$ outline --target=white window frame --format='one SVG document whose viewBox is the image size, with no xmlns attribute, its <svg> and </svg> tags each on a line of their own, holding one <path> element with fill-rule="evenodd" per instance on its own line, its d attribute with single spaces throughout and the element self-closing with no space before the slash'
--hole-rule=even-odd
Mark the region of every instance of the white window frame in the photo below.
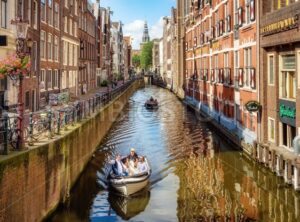
<svg viewBox="0 0 300 222">
<path fill-rule="evenodd" d="M 47 59 L 51 61 L 53 60 L 53 37 L 51 33 L 48 33 L 47 44 L 47 49 L 46 51 L 48 52 L 47 55 Z M 50 42 L 50 47 L 51 47 L 49 50 L 48 46 L 49 48 L 49 44 Z M 48 53 L 50 53 L 50 57 L 49 59 L 49 55 Z"/>
<path fill-rule="evenodd" d="M 276 128 L 275 123 L 276 123 L 274 118 L 268 117 L 268 140 L 271 142 L 275 142 L 276 134 Z M 272 128 L 271 125 L 273 121 L 274 133 L 274 138 L 271 137 L 271 132 Z"/>
<path fill-rule="evenodd" d="M 276 63 L 275 62 L 275 54 L 271 53 L 267 55 L 267 65 L 268 81 L 268 85 L 273 86 L 275 85 L 275 75 L 276 77 L 275 67 Z M 270 82 L 270 78 L 271 80 L 270 76 L 271 72 L 270 74 L 270 57 L 273 57 L 273 83 Z"/>
<path fill-rule="evenodd" d="M 46 54 L 47 41 L 45 40 L 47 40 L 46 36 L 47 36 L 46 32 L 42 30 L 41 33 L 41 37 L 40 37 L 42 41 L 42 38 L 44 43 L 43 52 L 43 57 L 41 54 L 41 60 L 47 60 L 45 59 L 49 56 L 47 55 Z M 40 50 L 43 48 L 41 47 L 40 46 L 41 49 Z M 43 34 L 43 39 L 42 37 Z"/>
<path fill-rule="evenodd" d="M 247 88 L 251 89 L 251 73 L 250 69 L 252 66 L 252 47 L 246 47 L 248 48 L 244 48 L 244 70 L 244 87 Z"/>
<path fill-rule="evenodd" d="M 295 101 L 296 100 L 297 92 L 297 65 L 296 63 L 295 65 L 295 69 L 283 69 L 283 61 L 282 57 L 286 56 L 287 55 L 295 55 L 295 61 L 297 64 L 297 54 L 296 56 L 294 52 L 290 52 L 292 53 L 283 53 L 279 55 L 279 98 L 289 100 Z M 295 98 L 283 97 L 283 93 L 282 95 L 283 89 L 283 83 L 282 85 L 283 77 L 283 72 L 294 72 L 295 74 L 296 81 L 295 86 Z M 289 85 L 288 87 L 290 87 Z"/>
</svg>

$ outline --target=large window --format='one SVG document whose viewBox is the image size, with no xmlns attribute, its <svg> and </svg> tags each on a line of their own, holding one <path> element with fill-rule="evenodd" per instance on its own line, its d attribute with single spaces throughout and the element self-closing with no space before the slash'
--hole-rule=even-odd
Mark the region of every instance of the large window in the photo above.
<svg viewBox="0 0 300 222">
<path fill-rule="evenodd" d="M 7 27 L 7 0 L 1 0 L 1 27 L 6 29 Z"/>
<path fill-rule="evenodd" d="M 46 45 L 45 40 L 45 32 L 43 31 L 41 31 L 40 40 L 40 55 L 41 59 L 45 59 L 46 55 L 46 47 L 45 43 Z"/>
<path fill-rule="evenodd" d="M 52 87 L 54 88 L 58 88 L 58 81 L 59 79 L 58 70 L 54 70 L 52 78 Z"/>
<path fill-rule="evenodd" d="M 48 52 L 47 58 L 50 60 L 52 60 L 52 49 L 53 51 L 52 44 L 52 35 L 50 34 L 48 34 L 48 39 L 47 43 L 48 41 L 47 50 L 47 54 Z"/>
<path fill-rule="evenodd" d="M 52 87 L 52 70 L 47 70 L 47 89 L 51 89 Z"/>
<path fill-rule="evenodd" d="M 268 137 L 269 141 L 274 142 L 275 140 L 275 120 L 271 118 L 269 118 L 268 121 Z"/>
<path fill-rule="evenodd" d="M 281 137 L 280 135 L 281 141 L 281 145 L 286 147 L 288 148 L 292 148 L 293 146 L 293 141 L 296 136 L 296 128 L 292 126 L 288 125 L 284 123 L 280 123 L 281 129 Z"/>
<path fill-rule="evenodd" d="M 65 41 L 63 41 L 63 65 L 67 65 L 68 55 L 68 43 Z"/>
<path fill-rule="evenodd" d="M 48 10 L 48 23 L 49 25 L 53 25 L 53 13 L 52 0 L 48 0 L 48 7 L 49 5 Z"/>
<path fill-rule="evenodd" d="M 59 43 L 58 38 L 56 35 L 54 38 L 54 60 L 57 61 L 58 61 L 58 59 L 59 55 L 58 57 L 59 51 Z"/>
<path fill-rule="evenodd" d="M 34 1 L 33 4 L 33 25 L 34 29 L 37 29 L 38 20 L 37 22 L 38 18 L 37 19 L 38 11 L 38 5 L 37 1 Z"/>
<path fill-rule="evenodd" d="M 244 76 L 245 74 L 244 78 L 245 76 L 244 80 L 244 83 L 246 87 L 250 87 L 251 74 L 252 62 L 252 52 L 251 48 L 245 48 L 244 51 L 244 63 L 245 69 Z"/>
<path fill-rule="evenodd" d="M 295 99 L 296 97 L 296 78 L 295 71 L 296 63 L 295 56 L 294 54 L 290 54 L 288 55 L 282 55 L 281 58 L 281 63 L 280 82 L 279 86 L 280 88 L 280 97 L 282 98 L 291 99 Z"/>
<path fill-rule="evenodd" d="M 44 21 L 46 20 L 46 9 L 45 0 L 41 0 L 41 20 Z"/>
<path fill-rule="evenodd" d="M 275 60 L 274 59 L 274 55 L 268 55 L 268 81 L 269 85 L 274 85 L 275 78 L 274 71 L 275 73 L 275 68 L 274 64 Z"/>
<path fill-rule="evenodd" d="M 59 27 L 59 5 L 60 4 L 56 3 L 54 5 L 54 27 L 58 29 Z"/>
</svg>

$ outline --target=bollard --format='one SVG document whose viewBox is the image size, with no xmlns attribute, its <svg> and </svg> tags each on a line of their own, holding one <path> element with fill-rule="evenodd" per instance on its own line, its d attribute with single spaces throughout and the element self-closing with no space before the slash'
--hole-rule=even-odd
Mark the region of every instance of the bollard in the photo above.
<svg viewBox="0 0 300 222">
<path fill-rule="evenodd" d="M 68 130 L 67 123 L 67 115 L 65 110 L 64 113 L 64 130 L 67 131 Z"/>
<path fill-rule="evenodd" d="M 8 147 L 8 132 L 9 134 L 8 125 L 9 117 L 7 113 L 6 112 L 3 114 L 4 118 L 4 145 L 3 143 L 4 147 L 4 155 L 8 155 L 9 152 Z"/>
<path fill-rule="evenodd" d="M 28 144 L 29 146 L 33 146 L 34 145 L 33 140 L 33 114 L 31 111 L 29 121 L 29 140 Z"/>
<path fill-rule="evenodd" d="M 60 135 L 61 121 L 61 114 L 59 110 L 58 112 L 58 117 L 57 130 L 57 135 Z"/>
<path fill-rule="evenodd" d="M 75 124 L 75 110 L 73 107 L 72 112 L 72 126 L 76 125 Z"/>
<path fill-rule="evenodd" d="M 52 131 L 51 133 L 52 127 L 52 113 L 50 109 L 48 112 L 48 132 L 49 130 L 48 138 L 51 139 L 52 137 Z"/>
</svg>

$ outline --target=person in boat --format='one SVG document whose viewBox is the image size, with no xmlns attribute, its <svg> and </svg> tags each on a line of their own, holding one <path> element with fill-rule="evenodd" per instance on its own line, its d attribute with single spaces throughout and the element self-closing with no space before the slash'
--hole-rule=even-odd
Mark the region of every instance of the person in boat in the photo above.
<svg viewBox="0 0 300 222">
<path fill-rule="evenodd" d="M 149 101 L 152 102 L 154 102 L 154 98 L 151 96 Z"/>
<path fill-rule="evenodd" d="M 127 157 L 130 163 L 130 161 L 136 162 L 134 161 L 137 161 L 135 160 L 139 158 L 138 157 L 137 153 L 136 153 L 134 148 L 132 148 L 130 149 L 130 153 Z"/>
<path fill-rule="evenodd" d="M 139 173 L 143 173 L 148 171 L 148 167 L 145 161 L 145 157 L 143 156 L 141 156 L 139 161 L 137 165 L 137 166 Z"/>
<path fill-rule="evenodd" d="M 114 173 L 118 176 L 128 176 L 128 169 L 124 164 L 121 159 L 121 155 L 119 154 L 117 154 L 114 162 L 112 168 Z"/>
<path fill-rule="evenodd" d="M 138 168 L 138 161 L 139 163 L 138 157 L 133 163 L 131 160 L 131 164 L 129 166 L 129 175 L 136 175 L 140 173 L 140 172 Z"/>
</svg>

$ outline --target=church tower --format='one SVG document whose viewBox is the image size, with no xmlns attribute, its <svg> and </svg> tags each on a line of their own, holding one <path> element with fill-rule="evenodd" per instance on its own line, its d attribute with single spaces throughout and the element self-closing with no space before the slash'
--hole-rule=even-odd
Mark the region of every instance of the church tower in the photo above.
<svg viewBox="0 0 300 222">
<path fill-rule="evenodd" d="M 150 39 L 148 27 L 147 22 L 145 22 L 144 27 L 143 35 L 142 39 L 142 43 L 146 43 L 150 41 Z"/>
</svg>

